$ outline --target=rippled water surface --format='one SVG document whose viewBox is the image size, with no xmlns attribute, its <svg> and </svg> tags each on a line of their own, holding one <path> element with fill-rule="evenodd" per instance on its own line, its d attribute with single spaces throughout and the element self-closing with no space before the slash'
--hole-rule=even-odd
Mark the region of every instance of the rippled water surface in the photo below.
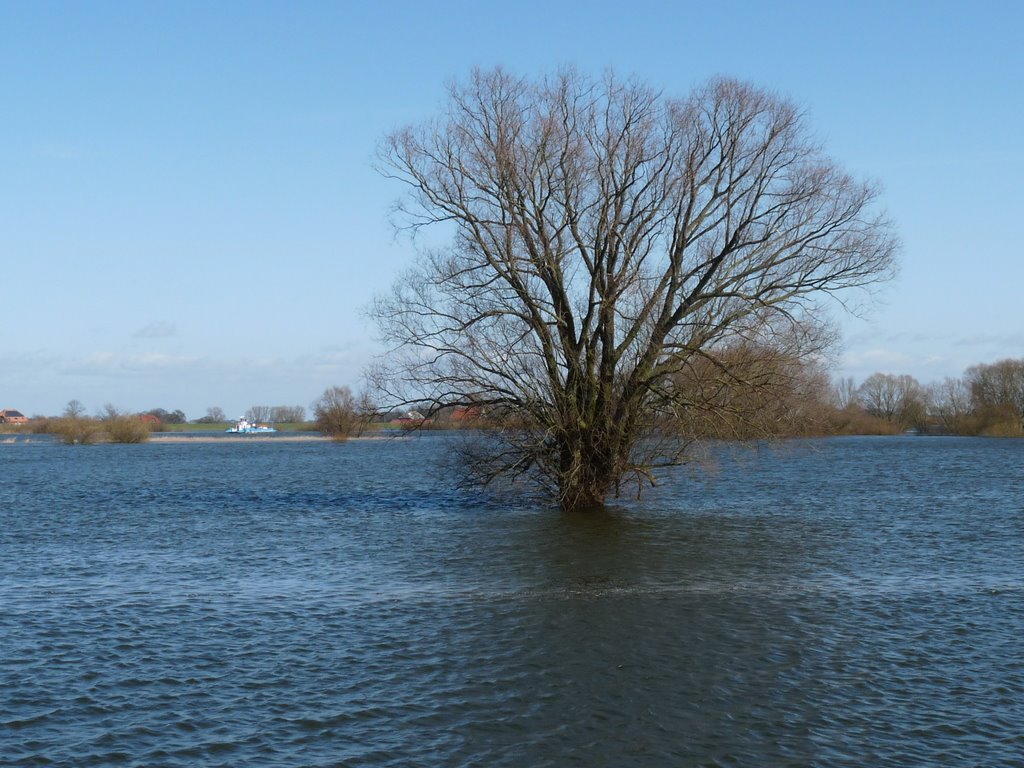
<svg viewBox="0 0 1024 768">
<path fill-rule="evenodd" d="M 415 439 L 348 443 L 222 443 L 76 447 L 21 442 L 0 447 L 0 765 L 272 766 L 791 766 L 1024 765 L 1024 441 L 935 438 L 849 438 L 799 443 L 780 450 L 720 451 L 714 470 L 683 468 L 639 501 L 628 499 L 600 518 L 566 517 L 553 510 L 459 491 L 435 457 L 449 453 L 451 436 L 428 435 Z"/>
</svg>

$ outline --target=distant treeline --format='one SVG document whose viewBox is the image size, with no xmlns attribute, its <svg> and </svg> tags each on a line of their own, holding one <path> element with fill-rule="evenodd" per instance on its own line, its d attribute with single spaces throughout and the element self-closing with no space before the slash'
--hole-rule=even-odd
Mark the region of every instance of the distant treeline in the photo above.
<svg viewBox="0 0 1024 768">
<path fill-rule="evenodd" d="M 874 373 L 858 384 L 852 377 L 834 381 L 821 361 L 788 354 L 783 349 L 752 345 L 736 345 L 709 357 L 695 356 L 672 377 L 673 397 L 684 404 L 662 428 L 696 439 L 746 439 L 854 434 L 898 434 L 909 431 L 932 434 L 1024 436 L 1024 359 L 1011 359 L 970 367 L 963 376 L 923 385 L 910 375 Z M 412 403 L 409 410 L 427 415 L 419 425 L 426 428 L 517 427 L 496 407 L 458 407 L 432 408 L 430 402 Z M 389 420 L 400 413 L 377 414 L 376 420 Z"/>
<path fill-rule="evenodd" d="M 947 378 L 940 382 L 923 385 L 911 376 L 875 373 L 858 386 L 851 378 L 840 381 L 836 387 L 836 401 L 842 415 L 848 418 L 848 422 L 839 424 L 839 431 L 864 432 L 863 416 L 867 416 L 894 431 L 914 430 L 965 435 L 1024 436 L 1024 358 L 972 366 L 959 378 Z"/>
<path fill-rule="evenodd" d="M 1010 359 L 969 367 L 962 377 L 924 384 L 907 374 L 874 373 L 858 384 L 852 377 L 833 381 L 822 363 L 784 355 L 766 348 L 740 347 L 707 360 L 699 359 L 677 378 L 677 386 L 693 390 L 692 406 L 679 415 L 683 430 L 694 437 L 743 438 L 859 434 L 895 434 L 911 431 L 929 434 L 1001 436 L 1024 436 L 1024 359 Z"/>
<path fill-rule="evenodd" d="M 933 434 L 1024 436 L 1024 358 L 971 366 L 962 376 L 924 385 L 907 374 L 874 373 L 858 384 L 852 377 L 833 382 L 824 364 L 760 346 L 737 345 L 712 356 L 696 357 L 681 366 L 671 381 L 673 399 L 685 405 L 659 428 L 695 439 L 744 439 L 845 434 L 896 434 L 908 431 Z M 347 387 L 331 387 L 314 403 L 312 427 L 340 440 L 375 423 L 394 422 L 408 428 L 530 428 L 509 418 L 500 407 L 471 404 L 438 408 L 428 402 L 410 403 L 397 410 L 377 408 L 366 393 L 355 396 Z M 54 434 L 69 443 L 145 441 L 151 431 L 187 422 L 183 411 L 156 409 L 141 413 L 127 413 L 107 404 L 96 416 L 88 417 L 81 403 L 73 399 L 59 417 L 34 416 L 27 428 L 35 432 Z M 306 421 L 306 409 L 301 406 L 252 406 L 244 416 L 251 422 L 300 424 Z M 216 424 L 228 422 L 222 409 L 215 407 L 191 423 Z"/>
</svg>

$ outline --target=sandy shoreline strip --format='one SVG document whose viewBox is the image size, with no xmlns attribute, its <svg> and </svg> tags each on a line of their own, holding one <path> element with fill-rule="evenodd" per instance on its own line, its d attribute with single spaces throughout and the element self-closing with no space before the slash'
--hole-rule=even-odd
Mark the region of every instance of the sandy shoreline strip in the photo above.
<svg viewBox="0 0 1024 768">
<path fill-rule="evenodd" d="M 312 443 L 335 442 L 332 438 L 319 435 L 233 435 L 227 436 L 174 433 L 154 433 L 144 444 L 227 444 L 242 445 L 256 443 Z M 13 436 L 0 434 L 0 445 L 25 445 L 44 442 L 56 442 L 50 435 Z M 351 442 L 396 439 L 401 439 L 407 436 L 373 435 L 364 435 L 337 442 Z M 109 440 L 96 440 L 96 444 L 111 444 Z"/>
<path fill-rule="evenodd" d="M 336 442 L 332 438 L 317 434 L 301 435 L 268 435 L 252 434 L 212 435 L 181 433 L 152 433 L 149 443 L 219 443 L 248 444 L 253 442 L 264 443 L 277 443 L 282 442 L 303 443 Z M 349 437 L 346 441 L 336 441 L 341 442 L 393 439 L 391 435 L 365 435 Z"/>
<path fill-rule="evenodd" d="M 329 442 L 330 438 L 320 435 L 261 435 L 257 434 L 247 435 L 216 435 L 180 433 L 152 433 L 149 442 L 156 443 L 236 443 L 240 444 L 258 442 Z"/>
</svg>

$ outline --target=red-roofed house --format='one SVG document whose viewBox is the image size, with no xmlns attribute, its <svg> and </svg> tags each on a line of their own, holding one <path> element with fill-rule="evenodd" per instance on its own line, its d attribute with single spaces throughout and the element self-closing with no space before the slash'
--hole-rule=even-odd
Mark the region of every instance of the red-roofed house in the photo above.
<svg viewBox="0 0 1024 768">
<path fill-rule="evenodd" d="M 0 423 L 11 424 L 24 424 L 28 423 L 28 418 L 24 416 L 21 412 L 14 409 L 5 409 L 0 411 Z"/>
<path fill-rule="evenodd" d="M 477 420 L 481 417 L 482 411 L 481 407 L 477 406 L 461 406 L 453 409 L 451 413 L 451 420 L 454 422 L 469 422 Z"/>
</svg>

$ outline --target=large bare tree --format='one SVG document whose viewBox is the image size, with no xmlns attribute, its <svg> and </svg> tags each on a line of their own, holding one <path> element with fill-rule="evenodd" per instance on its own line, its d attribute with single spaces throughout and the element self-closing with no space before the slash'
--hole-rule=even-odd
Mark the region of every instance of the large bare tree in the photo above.
<svg viewBox="0 0 1024 768">
<path fill-rule="evenodd" d="M 799 110 L 791 103 L 756 87 L 729 79 L 715 79 L 683 99 L 669 99 L 643 84 L 608 76 L 596 81 L 569 69 L 537 82 L 498 71 L 474 72 L 466 83 L 451 85 L 445 111 L 433 121 L 396 131 L 381 145 L 380 168 L 409 188 L 396 208 L 401 225 L 416 230 L 437 224 L 449 246 L 423 250 L 417 264 L 375 306 L 374 313 L 392 348 L 377 379 L 392 400 L 479 406 L 508 427 L 490 434 L 490 451 L 471 466 L 484 480 L 503 474 L 524 475 L 547 483 L 565 510 L 600 506 L 622 481 L 653 479 L 653 468 L 681 460 L 688 442 L 675 426 L 695 406 L 692 387 L 678 387 L 679 374 L 696 363 L 720 364 L 718 350 L 805 338 L 817 350 L 818 300 L 869 286 L 890 275 L 896 246 L 890 224 L 876 208 L 876 189 L 845 174 L 810 139 Z"/>
</svg>

